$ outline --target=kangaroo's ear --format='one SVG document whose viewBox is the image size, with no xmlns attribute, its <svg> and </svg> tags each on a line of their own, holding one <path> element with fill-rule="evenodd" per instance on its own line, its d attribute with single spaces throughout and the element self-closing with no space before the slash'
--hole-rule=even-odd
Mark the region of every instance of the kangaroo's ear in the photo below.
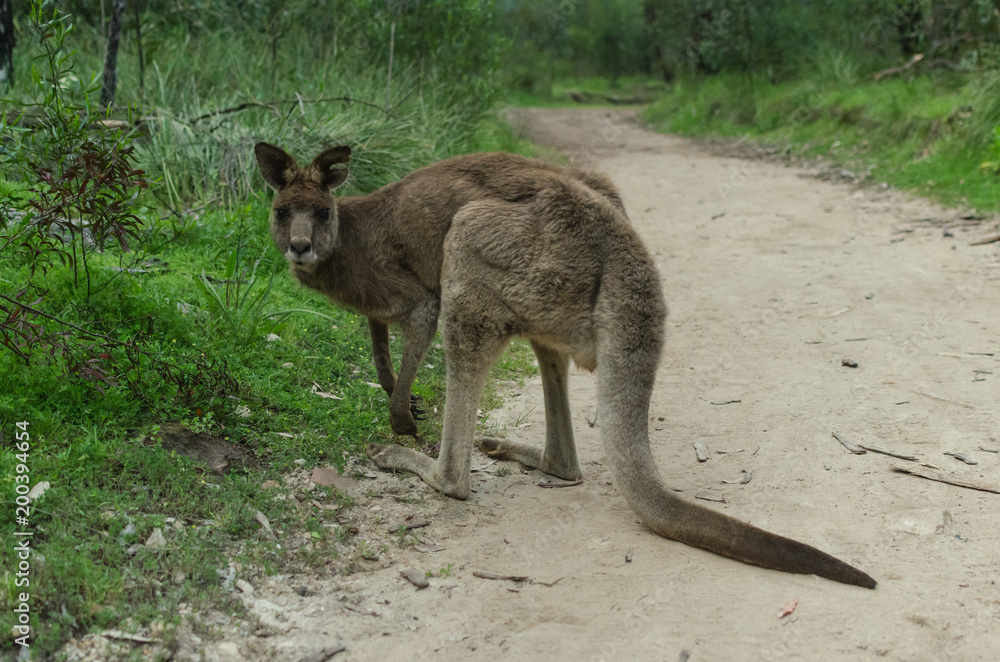
<svg viewBox="0 0 1000 662">
<path fill-rule="evenodd" d="M 276 146 L 264 142 L 260 142 L 255 145 L 255 155 L 261 173 L 267 184 L 277 191 L 289 185 L 299 171 L 299 167 L 291 156 Z"/>
<path fill-rule="evenodd" d="M 329 189 L 333 189 L 341 185 L 348 177 L 348 168 L 332 168 L 335 164 L 348 163 L 351 153 L 351 147 L 342 145 L 329 148 L 316 157 L 309 168 L 309 176 L 319 184 Z"/>
</svg>

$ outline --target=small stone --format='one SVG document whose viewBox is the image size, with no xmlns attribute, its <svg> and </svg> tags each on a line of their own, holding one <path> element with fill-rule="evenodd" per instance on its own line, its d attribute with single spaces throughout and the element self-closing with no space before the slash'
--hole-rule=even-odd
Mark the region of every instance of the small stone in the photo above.
<svg viewBox="0 0 1000 662">
<path fill-rule="evenodd" d="M 401 576 L 419 589 L 427 588 L 430 584 L 425 575 L 419 571 L 414 569 L 410 569 L 400 572 Z"/>
<path fill-rule="evenodd" d="M 218 645 L 217 650 L 223 660 L 240 660 L 245 659 L 240 653 L 238 645 L 232 642 L 223 642 Z"/>
<path fill-rule="evenodd" d="M 242 592 L 247 595 L 253 595 L 254 591 L 253 587 L 250 583 L 243 579 L 237 579 L 235 582 L 235 586 Z"/>
</svg>

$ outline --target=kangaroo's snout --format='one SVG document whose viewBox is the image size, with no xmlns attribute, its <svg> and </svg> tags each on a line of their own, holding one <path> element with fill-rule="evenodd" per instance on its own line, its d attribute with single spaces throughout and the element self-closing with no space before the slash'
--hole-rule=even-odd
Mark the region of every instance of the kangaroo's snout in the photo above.
<svg viewBox="0 0 1000 662">
<path fill-rule="evenodd" d="M 306 237 L 299 236 L 291 238 L 289 246 L 289 253 L 295 257 L 301 257 L 311 251 L 312 247 L 310 239 Z"/>
</svg>

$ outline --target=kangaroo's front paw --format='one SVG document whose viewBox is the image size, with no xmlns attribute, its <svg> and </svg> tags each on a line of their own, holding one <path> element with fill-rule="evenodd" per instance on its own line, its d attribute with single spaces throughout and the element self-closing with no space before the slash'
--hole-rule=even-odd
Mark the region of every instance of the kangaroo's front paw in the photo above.
<svg viewBox="0 0 1000 662">
<path fill-rule="evenodd" d="M 390 426 L 394 433 L 403 436 L 412 436 L 416 437 L 418 434 L 418 428 L 409 410 L 407 410 L 401 414 L 396 414 L 390 411 Z"/>
</svg>

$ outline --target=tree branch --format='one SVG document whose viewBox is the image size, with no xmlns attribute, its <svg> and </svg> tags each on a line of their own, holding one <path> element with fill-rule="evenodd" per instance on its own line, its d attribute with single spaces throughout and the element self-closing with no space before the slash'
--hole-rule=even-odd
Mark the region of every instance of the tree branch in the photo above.
<svg viewBox="0 0 1000 662">
<path fill-rule="evenodd" d="M 205 119 L 238 112 L 249 108 L 258 107 L 270 109 L 278 114 L 277 106 L 285 104 L 292 105 L 326 103 L 332 102 L 357 103 L 377 109 L 389 117 L 393 117 L 392 113 L 387 109 L 373 103 L 346 96 L 308 100 L 299 98 L 292 100 L 284 100 L 264 102 L 251 101 L 243 103 L 233 107 L 211 112 L 188 119 L 193 124 Z"/>
</svg>

